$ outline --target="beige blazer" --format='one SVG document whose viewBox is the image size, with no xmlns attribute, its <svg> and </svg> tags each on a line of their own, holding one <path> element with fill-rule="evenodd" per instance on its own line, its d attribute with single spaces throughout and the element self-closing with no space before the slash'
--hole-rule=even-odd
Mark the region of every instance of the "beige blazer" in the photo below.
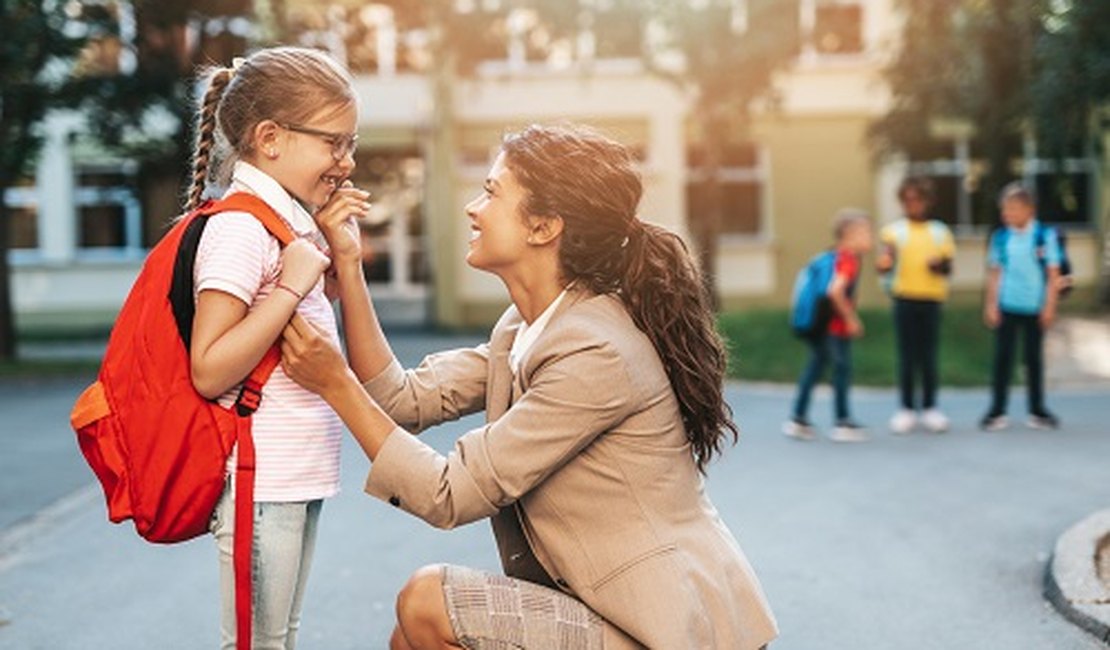
<svg viewBox="0 0 1110 650">
<path fill-rule="evenodd" d="M 414 432 L 485 408 L 488 424 L 459 437 L 453 452 L 444 457 L 400 428 L 389 435 L 371 468 L 365 491 L 439 527 L 448 528 L 491 517 L 506 575 L 547 582 L 576 597 L 641 644 L 656 649 L 757 649 L 776 637 L 777 626 L 750 564 L 706 495 L 685 436 L 678 405 L 659 356 L 617 298 L 572 289 L 523 360 L 517 378 L 508 366 L 508 353 L 522 318 L 511 306 L 496 325 L 488 345 L 430 355 L 414 370 L 405 371 L 396 362 L 365 385 L 368 392 L 404 429 Z"/>
</svg>

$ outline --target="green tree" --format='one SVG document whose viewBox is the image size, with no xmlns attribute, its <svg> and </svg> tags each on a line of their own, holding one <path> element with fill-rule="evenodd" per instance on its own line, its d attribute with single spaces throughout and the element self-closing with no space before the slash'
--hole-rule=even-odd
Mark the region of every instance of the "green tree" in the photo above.
<svg viewBox="0 0 1110 650">
<path fill-rule="evenodd" d="M 51 108 L 57 106 L 68 94 L 65 87 L 67 69 L 83 44 L 83 40 L 68 35 L 66 29 L 71 20 L 64 12 L 63 4 L 38 0 L 8 0 L 0 4 L 0 23 L 5 26 L 5 34 L 0 45 L 0 79 L 3 83 L 0 87 L 0 362 L 15 359 L 16 339 L 8 257 L 10 226 L 6 192 L 17 180 L 28 172 L 42 141 L 35 128 Z"/>
<path fill-rule="evenodd" d="M 774 74 L 794 61 L 800 49 L 802 36 L 798 27 L 799 6 L 797 0 L 750 0 L 744 3 L 717 0 L 695 3 L 684 0 L 653 0 L 646 2 L 629 2 L 628 7 L 641 7 L 643 21 L 650 34 L 644 43 L 643 58 L 650 71 L 672 82 L 692 98 L 691 119 L 701 156 L 700 171 L 706 181 L 701 187 L 704 211 L 689 215 L 689 226 L 699 256 L 706 285 L 715 306 L 720 306 L 716 290 L 717 250 L 723 220 L 723 192 L 718 176 L 728 147 L 748 141 L 753 108 L 759 100 L 766 99 L 773 105 L 775 97 Z M 667 65 L 668 58 L 679 61 L 679 65 Z"/>
<path fill-rule="evenodd" d="M 902 152 L 915 161 L 948 155 L 950 144 L 933 138 L 929 128 L 938 120 L 955 119 L 968 122 L 974 128 L 970 149 L 986 162 L 983 178 L 977 190 L 974 221 L 993 224 L 995 216 L 994 198 L 1001 187 L 1015 177 L 1009 161 L 1022 155 L 1023 139 L 1031 113 L 1031 87 L 1034 81 L 1034 48 L 1043 29 L 1044 0 L 902 0 L 904 23 L 900 48 L 885 73 L 894 98 L 891 110 L 873 124 L 869 134 L 877 154 Z"/>
<path fill-rule="evenodd" d="M 1037 45 L 1035 62 L 1037 74 L 1033 89 L 1033 102 L 1039 142 L 1048 153 L 1058 160 L 1078 153 L 1088 155 L 1099 148 L 1098 137 L 1110 131 L 1110 3 L 1061 1 L 1050 4 L 1044 19 L 1045 31 Z M 1110 261 L 1105 253 L 1110 249 L 1110 216 L 1104 208 L 1100 216 L 1102 233 L 1103 263 L 1100 272 L 1099 300 L 1104 305 L 1110 305 Z M 1058 177 L 1057 183 L 1067 182 L 1066 178 Z"/>
</svg>

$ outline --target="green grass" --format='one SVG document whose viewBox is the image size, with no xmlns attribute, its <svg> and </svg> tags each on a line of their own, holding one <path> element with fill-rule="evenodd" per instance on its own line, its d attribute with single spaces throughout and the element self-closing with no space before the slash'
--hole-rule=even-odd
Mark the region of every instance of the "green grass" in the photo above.
<svg viewBox="0 0 1110 650">
<path fill-rule="evenodd" d="M 792 383 L 796 381 L 808 355 L 808 346 L 795 336 L 789 327 L 787 311 L 783 310 L 752 310 L 723 313 L 719 319 L 720 330 L 729 345 L 729 377 L 737 379 Z M 980 308 L 967 306 L 947 306 L 942 317 L 939 367 L 942 386 L 976 386 L 988 383 L 993 351 L 993 335 L 982 323 Z M 896 359 L 892 317 L 889 309 L 865 309 L 860 311 L 865 327 L 865 335 L 853 343 L 853 383 L 858 385 L 889 386 L 896 384 Z"/>
<path fill-rule="evenodd" d="M 12 362 L 0 362 L 0 378 L 13 378 L 22 379 L 29 378 L 62 377 L 87 375 L 91 377 L 95 374 L 101 363 L 97 360 L 20 360 Z"/>
</svg>

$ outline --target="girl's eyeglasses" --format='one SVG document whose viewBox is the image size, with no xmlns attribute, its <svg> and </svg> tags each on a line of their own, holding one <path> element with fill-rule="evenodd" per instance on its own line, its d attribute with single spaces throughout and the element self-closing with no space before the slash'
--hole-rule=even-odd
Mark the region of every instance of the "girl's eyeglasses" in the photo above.
<svg viewBox="0 0 1110 650">
<path fill-rule="evenodd" d="M 357 147 L 358 134 L 347 134 L 330 132 L 297 125 L 278 123 L 278 126 L 287 130 L 314 136 L 322 139 L 331 146 L 331 155 L 336 162 L 340 161 L 348 155 L 353 154 Z"/>
</svg>

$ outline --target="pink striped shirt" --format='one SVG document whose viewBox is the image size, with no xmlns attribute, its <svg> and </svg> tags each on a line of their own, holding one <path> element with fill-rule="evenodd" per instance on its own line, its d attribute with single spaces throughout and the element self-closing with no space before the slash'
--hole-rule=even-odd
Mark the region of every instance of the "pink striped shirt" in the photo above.
<svg viewBox="0 0 1110 650">
<path fill-rule="evenodd" d="M 261 404 L 253 419 L 252 429 L 256 450 L 255 502 L 280 502 L 303 501 L 333 496 L 339 491 L 339 459 L 342 431 L 340 420 L 321 398 L 295 384 L 278 366 L 264 388 Z M 196 293 L 207 290 L 223 291 L 243 301 L 252 310 L 273 292 L 281 270 L 281 246 L 254 217 L 246 213 L 228 212 L 211 216 L 198 246 L 194 275 Z M 230 192 L 247 191 L 260 196 L 284 218 L 299 236 L 317 238 L 319 234 L 312 219 L 275 180 L 247 163 L 240 162 L 236 164 Z M 338 345 L 338 334 L 334 311 L 324 292 L 322 278 L 296 309 L 307 320 L 325 327 Z M 218 399 L 223 406 L 232 406 L 239 391 L 238 384 Z M 228 472 L 234 472 L 235 457 L 234 453 L 228 464 Z"/>
</svg>

